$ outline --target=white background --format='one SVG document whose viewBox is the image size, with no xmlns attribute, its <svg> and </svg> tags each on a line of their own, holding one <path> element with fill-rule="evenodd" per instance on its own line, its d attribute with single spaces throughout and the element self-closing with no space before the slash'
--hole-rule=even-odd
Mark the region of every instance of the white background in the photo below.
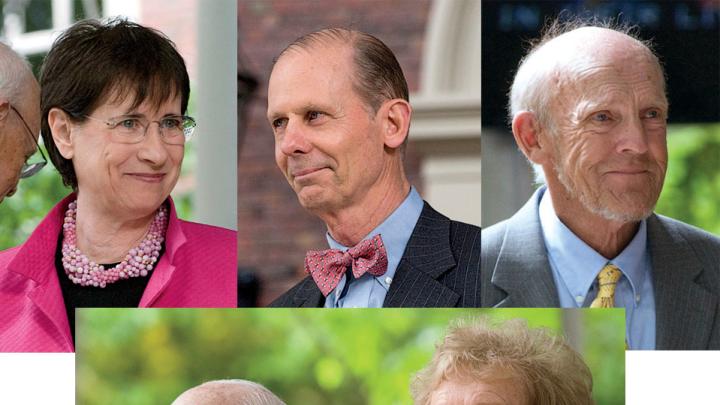
<svg viewBox="0 0 720 405">
<path fill-rule="evenodd" d="M 0 353 L 0 404 L 9 405 L 41 404 L 46 405 L 71 405 L 75 403 L 75 370 L 74 353 L 45 353 L 41 354 L 27 353 Z"/>
<path fill-rule="evenodd" d="M 631 351 L 626 353 L 626 396 L 628 405 L 641 405 L 686 404 L 699 405 L 720 404 L 720 351 L 671 352 Z M 45 404 L 62 405 L 71 405 L 75 403 L 74 354 L 0 354 L 0 404 L 23 405 Z M 596 404 L 600 405 L 617 405 L 615 404 Z"/>
</svg>

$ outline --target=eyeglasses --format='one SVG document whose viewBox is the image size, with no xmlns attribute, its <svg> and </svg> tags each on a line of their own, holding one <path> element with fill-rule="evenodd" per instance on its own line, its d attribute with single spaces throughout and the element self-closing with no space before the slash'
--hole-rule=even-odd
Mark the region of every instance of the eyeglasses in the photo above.
<svg viewBox="0 0 720 405">
<path fill-rule="evenodd" d="M 20 113 L 14 106 L 10 105 L 10 108 L 15 112 L 22 122 L 27 131 L 28 134 L 35 144 L 42 157 L 43 161 L 42 162 L 28 163 L 27 162 L 22 166 L 19 178 L 27 178 L 32 176 L 41 170 L 47 163 L 47 159 L 39 145 L 38 141 L 35 137 L 32 131 L 23 117 Z"/>
<path fill-rule="evenodd" d="M 132 144 L 141 142 L 144 138 L 151 123 L 157 123 L 162 140 L 168 144 L 181 145 L 191 138 L 197 124 L 193 118 L 188 116 L 168 116 L 156 121 L 151 121 L 141 116 L 127 115 L 111 118 L 107 120 L 96 118 L 88 115 L 84 115 L 86 118 L 104 123 L 112 132 L 114 142 Z"/>
</svg>

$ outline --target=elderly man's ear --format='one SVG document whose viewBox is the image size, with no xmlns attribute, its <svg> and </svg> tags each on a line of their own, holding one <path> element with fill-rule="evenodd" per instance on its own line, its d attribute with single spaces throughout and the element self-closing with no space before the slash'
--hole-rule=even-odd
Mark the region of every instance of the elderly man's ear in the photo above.
<svg viewBox="0 0 720 405">
<path fill-rule="evenodd" d="M 72 159 L 74 154 L 71 136 L 71 124 L 70 119 L 67 113 L 61 109 L 52 107 L 48 113 L 48 124 L 50 128 L 55 145 L 62 156 L 66 159 Z"/>
<path fill-rule="evenodd" d="M 10 105 L 9 100 L 2 98 L 4 99 L 0 99 L 0 122 L 4 121 L 8 115 L 10 110 Z"/>
<path fill-rule="evenodd" d="M 395 149 L 401 146 L 407 137 L 412 111 L 410 104 L 406 101 L 402 99 L 393 99 L 387 101 L 383 104 L 378 112 L 382 121 L 384 142 L 387 147 Z"/>
<path fill-rule="evenodd" d="M 550 152 L 550 146 L 546 138 L 546 134 L 543 134 L 536 117 L 534 113 L 527 111 L 522 111 L 514 116 L 512 123 L 512 131 L 519 148 L 528 159 L 533 163 L 542 165 L 548 161 Z"/>
</svg>

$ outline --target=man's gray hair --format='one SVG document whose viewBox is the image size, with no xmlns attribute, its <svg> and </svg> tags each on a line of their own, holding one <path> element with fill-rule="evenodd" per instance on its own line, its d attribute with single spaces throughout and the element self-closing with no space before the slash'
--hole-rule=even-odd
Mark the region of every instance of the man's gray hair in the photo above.
<svg viewBox="0 0 720 405">
<path fill-rule="evenodd" d="M 200 405 L 287 405 L 269 390 L 260 384 L 255 382 L 239 379 L 228 379 L 226 380 L 219 380 L 209 381 L 186 391 L 178 397 L 174 403 Z"/>
<path fill-rule="evenodd" d="M 29 64 L 26 59 L 17 53 L 4 43 L 0 42 L 0 97 L 6 98 L 12 103 L 18 103 L 22 98 L 28 78 L 32 76 L 32 71 Z"/>
<path fill-rule="evenodd" d="M 510 124 L 517 113 L 528 111 L 534 113 L 539 126 L 551 135 L 556 135 L 556 124 L 549 111 L 549 106 L 552 98 L 558 93 L 553 81 L 548 79 L 551 75 L 559 73 L 564 69 L 562 61 L 544 59 L 539 63 L 543 56 L 541 51 L 547 43 L 560 36 L 580 28 L 592 27 L 609 29 L 626 35 L 633 39 L 646 48 L 650 57 L 656 62 L 662 73 L 662 88 L 665 93 L 665 74 L 661 64 L 653 49 L 653 42 L 640 39 L 637 33 L 637 27 L 611 19 L 602 20 L 596 17 L 590 18 L 572 17 L 568 18 L 561 14 L 558 18 L 549 21 L 543 30 L 539 39 L 529 42 L 529 48 L 527 53 L 521 60 L 509 93 L 508 116 Z M 533 163 L 536 183 L 542 184 L 546 183 L 542 167 Z"/>
</svg>

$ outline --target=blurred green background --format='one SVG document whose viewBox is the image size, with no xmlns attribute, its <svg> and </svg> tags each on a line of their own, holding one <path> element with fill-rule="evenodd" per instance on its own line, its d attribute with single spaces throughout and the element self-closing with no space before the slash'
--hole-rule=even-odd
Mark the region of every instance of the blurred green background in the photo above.
<svg viewBox="0 0 720 405">
<path fill-rule="evenodd" d="M 664 187 L 656 209 L 658 213 L 692 224 L 720 236 L 720 165 L 720 124 L 709 124 L 707 125 L 675 125 L 668 128 L 668 142 L 669 160 L 667 173 Z"/>
<path fill-rule="evenodd" d="M 169 404 L 184 390 L 209 380 L 241 378 L 262 383 L 289 404 L 375 404 L 379 405 L 410 404 L 409 384 L 413 375 L 427 364 L 451 320 L 484 316 L 499 320 L 524 317 L 531 327 L 546 327 L 560 334 L 570 335 L 593 373 L 595 398 L 598 404 L 624 404 L 624 351 L 625 323 L 623 310 L 501 309 L 358 309 L 353 310 L 299 309 L 114 309 L 79 309 L 77 317 L 76 377 L 77 403 L 113 405 Z"/>
</svg>

